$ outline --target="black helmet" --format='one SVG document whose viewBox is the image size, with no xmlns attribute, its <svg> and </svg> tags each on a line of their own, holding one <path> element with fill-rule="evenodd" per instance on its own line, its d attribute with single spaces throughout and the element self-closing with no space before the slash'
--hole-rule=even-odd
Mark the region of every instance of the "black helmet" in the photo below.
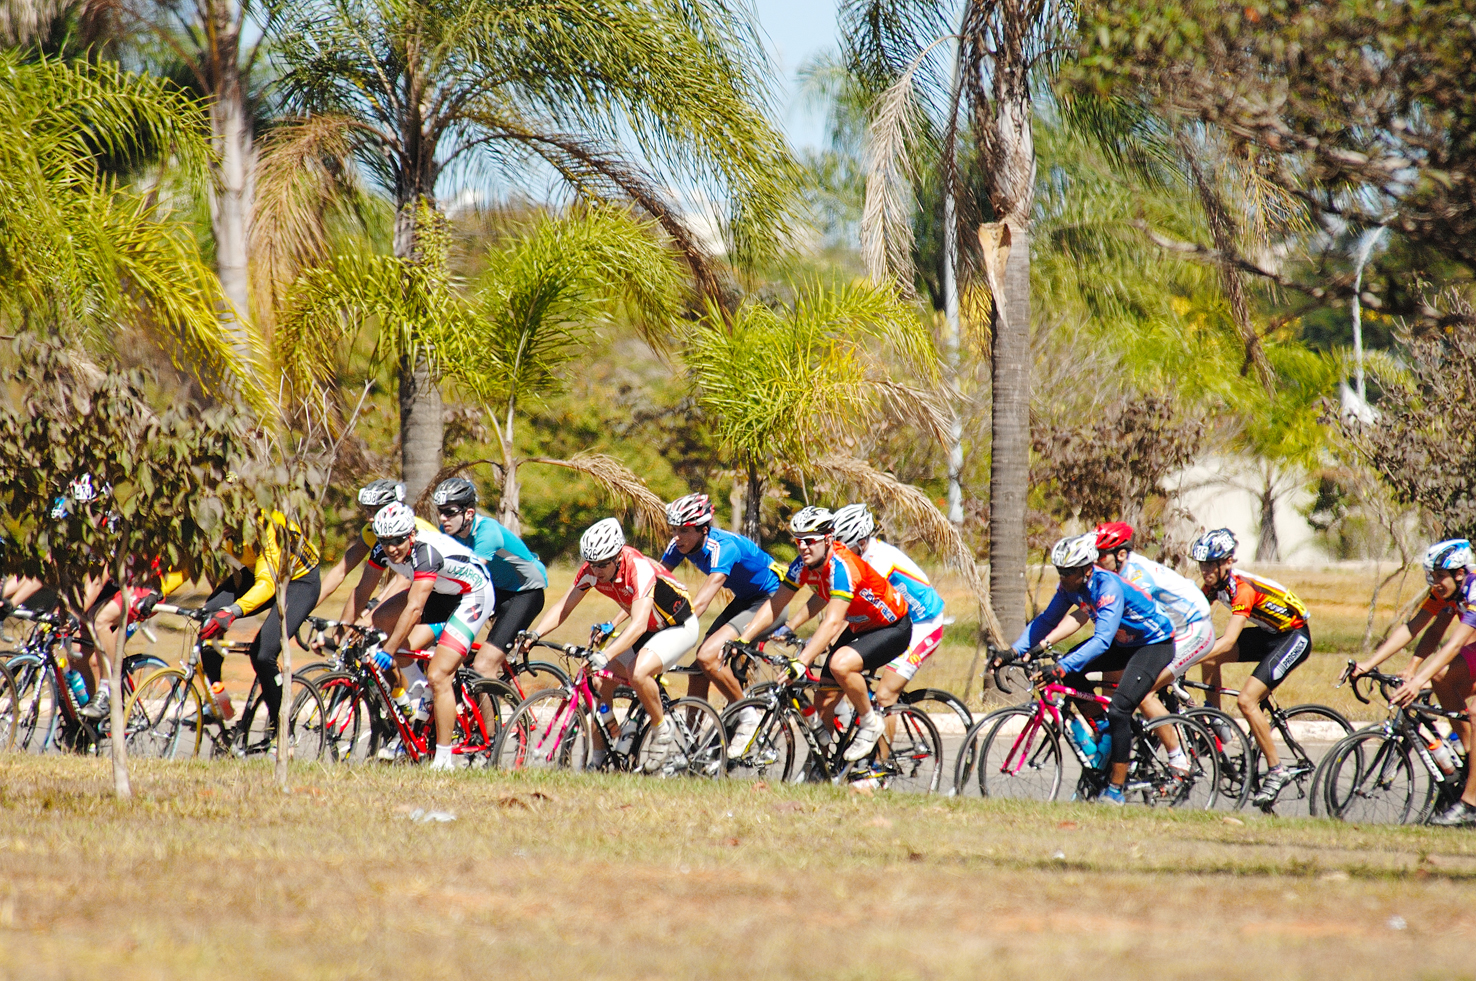
<svg viewBox="0 0 1476 981">
<path fill-rule="evenodd" d="M 370 482 L 359 491 L 357 498 L 359 503 L 366 508 L 376 510 L 394 502 L 403 502 L 405 495 L 405 484 L 389 479 L 381 478 Z"/>
<path fill-rule="evenodd" d="M 475 485 L 468 480 L 458 477 L 452 477 L 442 482 L 436 489 L 433 495 L 433 502 L 437 507 L 454 506 L 464 509 L 475 507 L 478 502 L 478 495 Z"/>
</svg>

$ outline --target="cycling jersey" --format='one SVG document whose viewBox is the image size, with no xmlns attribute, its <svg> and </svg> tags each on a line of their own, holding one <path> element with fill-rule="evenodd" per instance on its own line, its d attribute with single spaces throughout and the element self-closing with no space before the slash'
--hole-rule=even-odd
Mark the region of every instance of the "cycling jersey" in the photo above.
<svg viewBox="0 0 1476 981">
<path fill-rule="evenodd" d="M 382 543 L 376 543 L 367 560 L 373 568 L 388 569 L 415 582 L 433 580 L 432 592 L 458 595 L 491 588 L 491 577 L 485 566 L 467 547 L 438 531 L 416 530 L 414 545 L 403 562 L 391 561 Z"/>
<path fill-rule="evenodd" d="M 615 601 L 628 614 L 635 600 L 648 594 L 653 597 L 653 608 L 646 625 L 646 631 L 655 631 L 684 623 L 691 617 L 690 598 L 683 585 L 670 575 L 667 570 L 632 546 L 626 545 L 621 548 L 614 577 L 609 582 L 600 582 L 588 562 L 582 563 L 575 575 L 574 586 L 582 591 L 593 588 Z"/>
<path fill-rule="evenodd" d="M 290 579 L 294 581 L 304 578 L 317 569 L 319 560 L 318 550 L 306 539 L 296 522 L 289 522 L 280 511 L 261 514 L 259 522 L 260 541 L 254 545 L 240 546 L 228 542 L 224 547 L 229 561 L 254 572 L 254 581 L 248 590 L 234 601 L 243 616 L 249 616 L 275 597 L 275 579 L 281 556 L 278 528 L 286 528 L 290 560 Z"/>
<path fill-rule="evenodd" d="M 1094 635 L 1071 652 L 1058 663 L 1065 671 L 1079 671 L 1114 645 L 1125 649 L 1169 642 L 1173 637 L 1172 623 L 1151 596 L 1140 587 L 1105 569 L 1093 566 L 1079 590 L 1068 590 L 1060 584 L 1047 608 L 1028 625 L 1013 647 L 1017 653 L 1023 653 L 1038 643 L 1055 628 L 1073 607 L 1077 607 L 1094 620 Z"/>
<path fill-rule="evenodd" d="M 1284 633 L 1307 625 L 1308 611 L 1300 600 L 1285 587 L 1275 581 L 1233 568 L 1224 583 L 1212 593 L 1204 591 L 1229 608 L 1232 616 L 1244 616 L 1257 627 L 1276 633 Z"/>
<path fill-rule="evenodd" d="M 1460 587 L 1450 599 L 1442 599 L 1432 591 L 1428 592 L 1426 597 L 1418 611 L 1435 617 L 1444 614 L 1459 614 L 1461 610 Z"/>
<path fill-rule="evenodd" d="M 469 534 L 462 536 L 451 536 L 454 540 L 467 547 L 486 564 L 495 586 L 499 591 L 514 592 L 546 588 L 548 584 L 546 568 L 536 555 L 511 530 L 489 516 L 478 513 L 473 516 Z"/>
<path fill-rule="evenodd" d="M 1119 573 L 1122 578 L 1146 591 L 1155 601 L 1174 626 L 1176 634 L 1184 633 L 1193 624 L 1211 617 L 1210 604 L 1201 588 L 1170 568 L 1131 552 Z"/>
<path fill-rule="evenodd" d="M 931 585 L 927 576 L 919 566 L 893 545 L 872 536 L 862 558 L 906 598 L 909 614 L 915 625 L 927 623 L 941 617 L 945 603 L 941 596 Z"/>
<path fill-rule="evenodd" d="M 807 567 L 799 557 L 789 566 L 783 578 L 783 584 L 794 590 L 809 586 L 824 603 L 837 598 L 848 600 L 846 619 L 852 631 L 857 634 L 889 626 L 908 614 L 907 600 L 878 572 L 839 542 L 834 542 L 830 557 L 815 568 Z"/>
<path fill-rule="evenodd" d="M 742 535 L 711 527 L 698 550 L 690 554 L 681 552 L 674 537 L 659 560 L 665 568 L 673 571 L 685 560 L 706 575 L 718 573 L 727 576 L 723 586 L 732 592 L 736 601 L 777 592 L 782 567 L 750 539 Z"/>
<path fill-rule="evenodd" d="M 1458 604 L 1461 623 L 1471 627 L 1476 627 L 1476 574 L 1468 573 L 1453 600 Z"/>
</svg>

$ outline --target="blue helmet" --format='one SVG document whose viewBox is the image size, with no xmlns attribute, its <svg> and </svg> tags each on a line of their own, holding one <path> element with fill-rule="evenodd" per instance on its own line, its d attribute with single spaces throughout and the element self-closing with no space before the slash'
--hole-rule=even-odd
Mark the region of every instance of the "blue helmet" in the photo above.
<svg viewBox="0 0 1476 981">
<path fill-rule="evenodd" d="M 1234 534 L 1226 527 L 1207 532 L 1194 542 L 1191 548 L 1191 556 L 1194 561 L 1199 562 L 1217 561 L 1234 555 L 1238 544 Z"/>
<path fill-rule="evenodd" d="M 1423 564 L 1427 574 L 1437 570 L 1452 570 L 1461 569 L 1476 565 L 1476 559 L 1473 555 L 1471 543 L 1466 539 L 1452 539 L 1437 543 L 1429 547 L 1423 559 Z"/>
</svg>

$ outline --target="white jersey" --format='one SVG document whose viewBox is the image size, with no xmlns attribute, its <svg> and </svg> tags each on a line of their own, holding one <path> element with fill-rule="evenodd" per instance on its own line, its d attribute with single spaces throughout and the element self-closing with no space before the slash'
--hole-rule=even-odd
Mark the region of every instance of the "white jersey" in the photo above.
<svg viewBox="0 0 1476 981">
<path fill-rule="evenodd" d="M 1130 553 L 1119 574 L 1124 579 L 1138 586 L 1149 594 L 1173 624 L 1176 635 L 1181 635 L 1191 626 L 1201 621 L 1207 621 L 1211 616 L 1210 604 L 1202 589 L 1166 566 L 1145 558 L 1136 553 Z"/>
</svg>

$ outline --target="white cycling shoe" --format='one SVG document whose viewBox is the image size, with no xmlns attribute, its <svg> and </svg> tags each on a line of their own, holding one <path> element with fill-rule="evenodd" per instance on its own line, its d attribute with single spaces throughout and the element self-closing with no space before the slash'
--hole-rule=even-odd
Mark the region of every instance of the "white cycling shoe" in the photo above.
<svg viewBox="0 0 1476 981">
<path fill-rule="evenodd" d="M 730 742 L 733 754 L 740 756 L 748 751 L 761 719 L 761 714 L 759 708 L 751 706 L 742 710 L 738 716 L 738 722 Z"/>
<path fill-rule="evenodd" d="M 643 768 L 646 773 L 654 773 L 660 770 L 670 755 L 674 744 L 675 730 L 674 723 L 668 715 L 656 730 L 654 734 L 644 762 Z"/>
<path fill-rule="evenodd" d="M 844 753 L 844 759 L 849 762 L 859 761 L 871 753 L 884 731 L 884 726 L 880 713 L 873 710 L 858 721 L 854 737 Z"/>
</svg>

